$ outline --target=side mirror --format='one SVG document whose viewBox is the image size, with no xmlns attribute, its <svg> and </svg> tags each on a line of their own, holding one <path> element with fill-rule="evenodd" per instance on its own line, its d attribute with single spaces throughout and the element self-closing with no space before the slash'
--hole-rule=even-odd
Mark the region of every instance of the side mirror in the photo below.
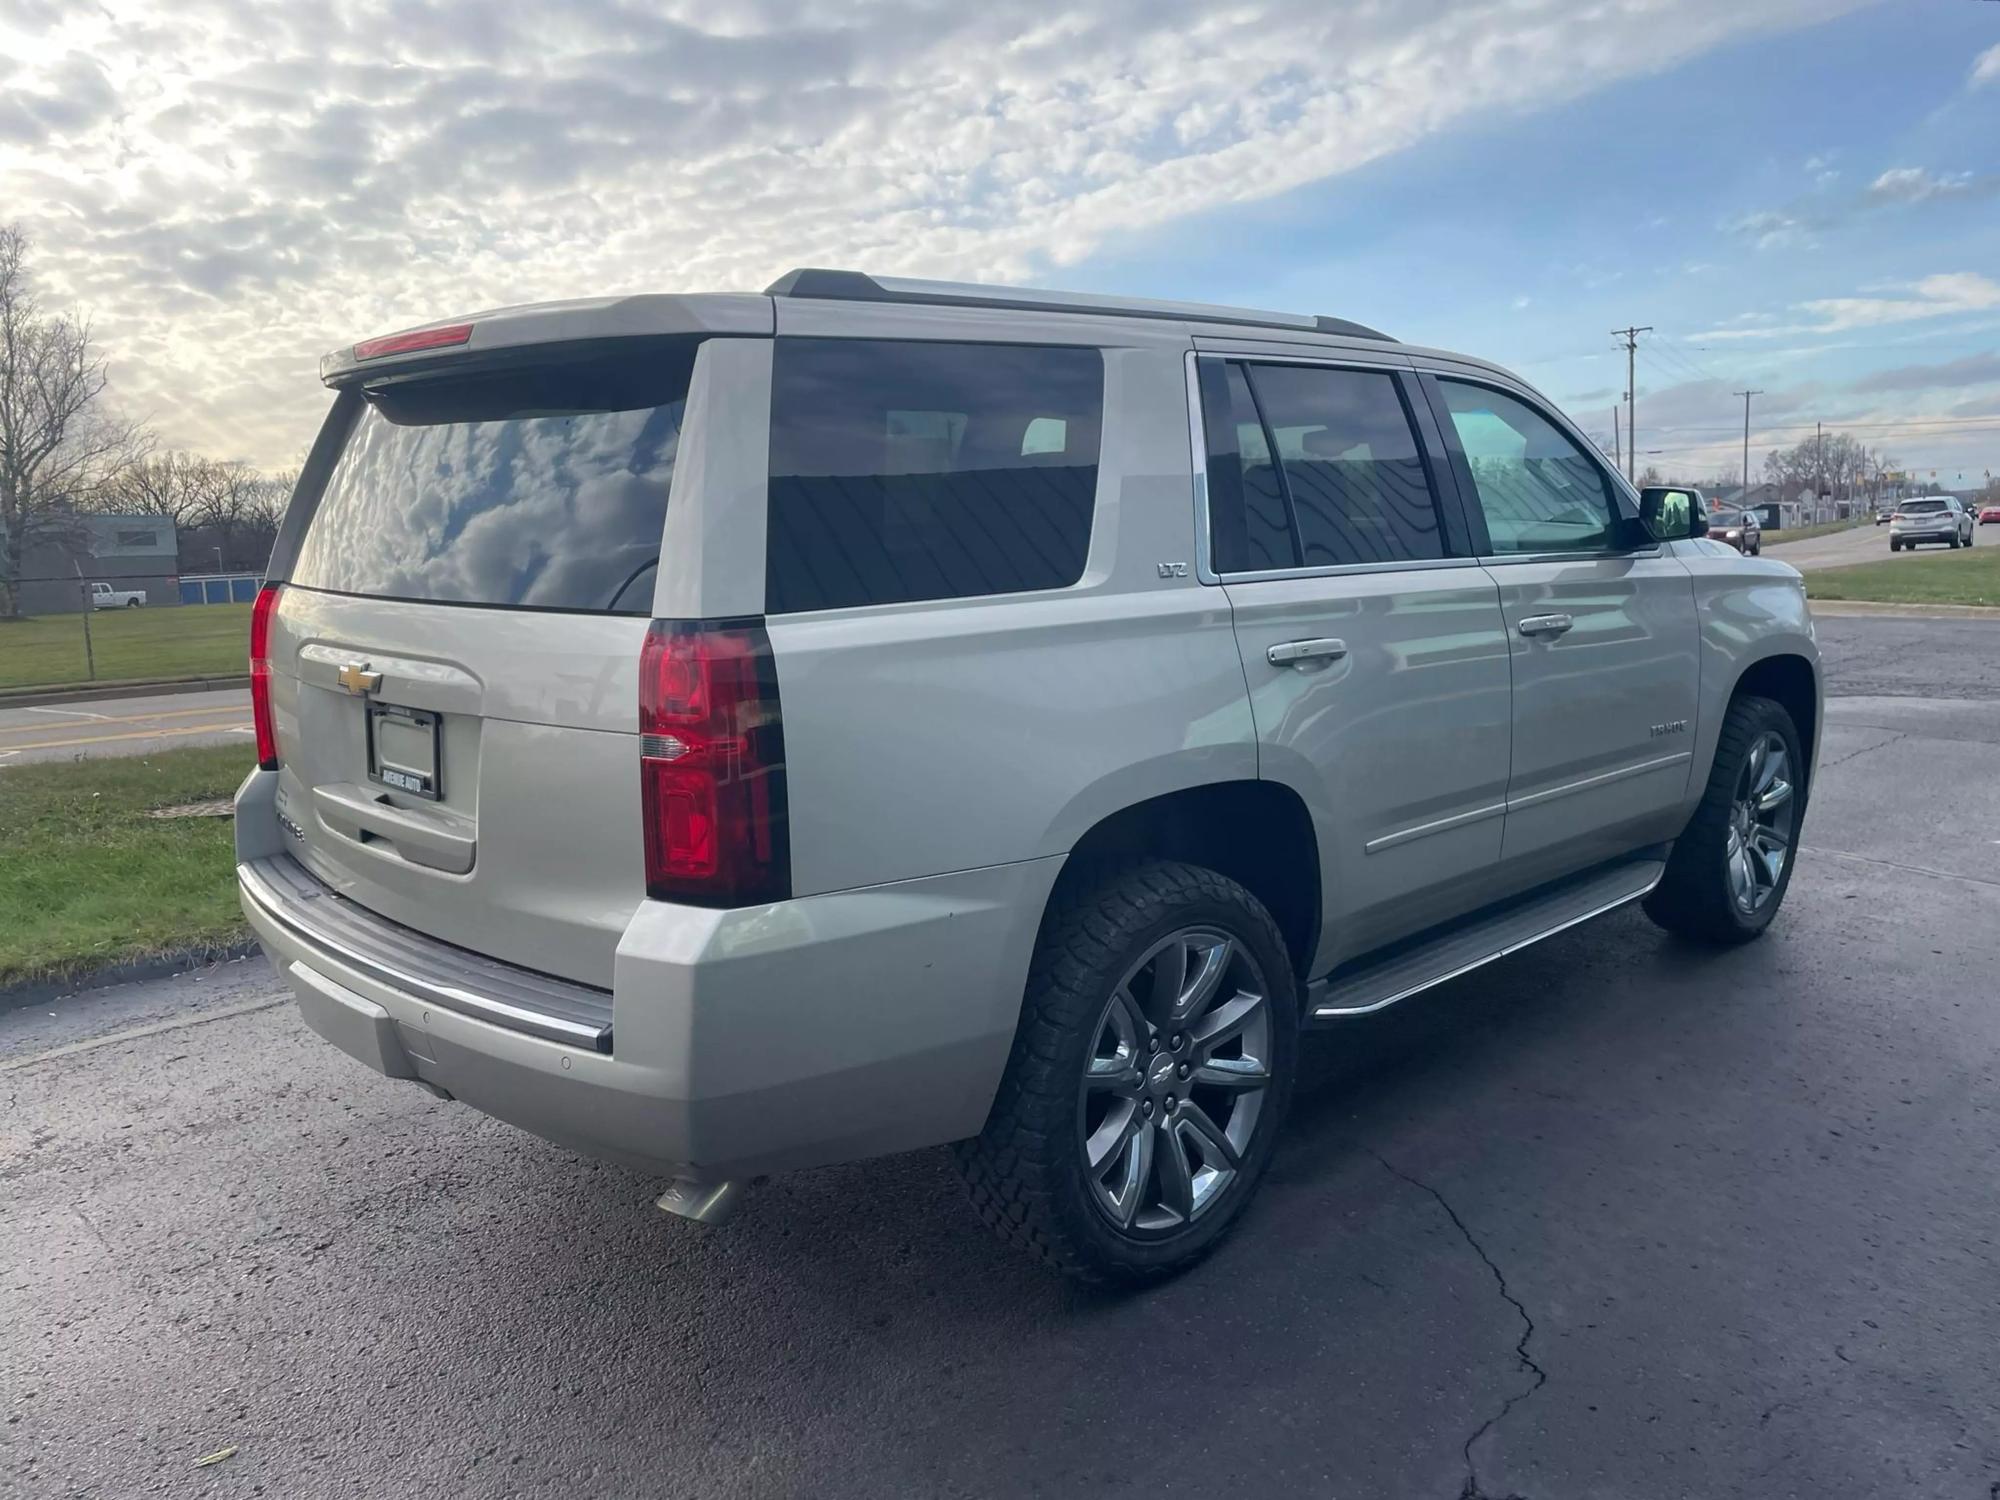
<svg viewBox="0 0 2000 1500">
<path fill-rule="evenodd" d="M 1706 537 L 1707 521 L 1698 493 L 1687 489 L 1670 487 L 1649 487 L 1641 491 L 1640 519 L 1649 535 L 1658 541 Z"/>
</svg>

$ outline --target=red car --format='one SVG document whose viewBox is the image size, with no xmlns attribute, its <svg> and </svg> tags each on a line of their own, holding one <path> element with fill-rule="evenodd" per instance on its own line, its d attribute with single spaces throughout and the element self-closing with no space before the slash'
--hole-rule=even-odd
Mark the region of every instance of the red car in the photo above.
<svg viewBox="0 0 2000 1500">
<path fill-rule="evenodd" d="M 2000 523 L 2000 504 L 1984 505 L 1978 512 L 1978 524 L 1983 525 L 1991 523 Z"/>
</svg>

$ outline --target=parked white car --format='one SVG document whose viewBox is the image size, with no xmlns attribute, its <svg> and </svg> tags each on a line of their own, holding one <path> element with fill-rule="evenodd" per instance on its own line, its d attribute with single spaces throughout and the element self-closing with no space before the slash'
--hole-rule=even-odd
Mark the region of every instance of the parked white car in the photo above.
<svg viewBox="0 0 2000 1500">
<path fill-rule="evenodd" d="M 141 607 L 146 604 L 148 595 L 145 590 L 118 590 L 104 582 L 95 582 L 90 585 L 91 604 L 94 609 Z"/>
</svg>

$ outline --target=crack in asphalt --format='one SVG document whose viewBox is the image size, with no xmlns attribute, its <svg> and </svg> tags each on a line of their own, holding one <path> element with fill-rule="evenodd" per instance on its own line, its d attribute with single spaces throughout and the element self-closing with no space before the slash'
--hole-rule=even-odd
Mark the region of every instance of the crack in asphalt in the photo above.
<svg viewBox="0 0 2000 1500">
<path fill-rule="evenodd" d="M 1466 1468 L 1465 1483 L 1454 1500 L 1526 1500 L 1519 1495 L 1493 1496 L 1480 1487 L 1473 1448 L 1520 1404 L 1547 1384 L 1548 1374 L 1527 1351 L 1536 1326 L 1524 1304 L 1513 1294 L 1506 1277 L 1449 1201 L 1433 1186 L 1401 1170 L 1379 1152 L 1369 1151 L 1389 1174 L 1429 1195 L 1439 1206 L 1494 1279 L 1499 1294 L 1514 1309 L 1524 1328 L 1513 1349 L 1520 1367 L 1534 1377 L 1529 1387 L 1511 1396 L 1466 1438 L 1461 1450 Z"/>
<path fill-rule="evenodd" d="M 1893 731 L 1891 738 L 1870 746 L 1866 746 L 1834 759 L 1821 761 L 1818 769 L 1822 771 L 1845 763 L 1863 755 L 1869 754 L 1909 738 L 1914 731 Z M 1889 726 L 1862 725 L 1852 726 L 1887 730 Z"/>
</svg>

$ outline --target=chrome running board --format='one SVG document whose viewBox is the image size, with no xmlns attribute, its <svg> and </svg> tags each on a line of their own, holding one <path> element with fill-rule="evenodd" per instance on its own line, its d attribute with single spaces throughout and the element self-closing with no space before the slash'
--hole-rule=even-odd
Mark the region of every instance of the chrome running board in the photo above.
<svg viewBox="0 0 2000 1500">
<path fill-rule="evenodd" d="M 1387 955 L 1365 959 L 1313 984 L 1308 991 L 1308 1017 L 1315 1021 L 1331 1021 L 1375 1012 L 1644 896 L 1657 885 L 1665 870 L 1664 859 L 1648 858 L 1619 864 L 1572 880 L 1426 940 L 1398 945 Z"/>
</svg>

